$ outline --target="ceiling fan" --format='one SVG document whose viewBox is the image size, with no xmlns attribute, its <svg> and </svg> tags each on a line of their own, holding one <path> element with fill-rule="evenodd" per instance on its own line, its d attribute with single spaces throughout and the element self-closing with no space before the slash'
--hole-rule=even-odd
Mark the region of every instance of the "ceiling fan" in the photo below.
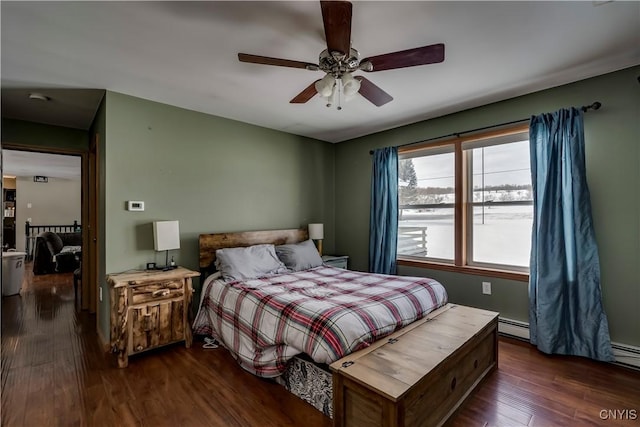
<svg viewBox="0 0 640 427">
<path fill-rule="evenodd" d="M 320 1 L 325 33 L 327 48 L 319 54 L 319 64 L 240 53 L 237 58 L 242 62 L 306 69 L 312 71 L 322 71 L 326 73 L 324 77 L 312 83 L 289 102 L 292 103 L 306 103 L 317 94 L 327 99 L 327 108 L 337 103 L 337 109 L 341 109 L 341 96 L 348 98 L 358 93 L 375 105 L 379 107 L 394 99 L 390 95 L 363 76 L 353 76 L 356 71 L 374 72 L 437 63 L 444 61 L 444 44 L 440 43 L 361 59 L 358 51 L 351 47 L 352 4 L 348 1 Z"/>
</svg>

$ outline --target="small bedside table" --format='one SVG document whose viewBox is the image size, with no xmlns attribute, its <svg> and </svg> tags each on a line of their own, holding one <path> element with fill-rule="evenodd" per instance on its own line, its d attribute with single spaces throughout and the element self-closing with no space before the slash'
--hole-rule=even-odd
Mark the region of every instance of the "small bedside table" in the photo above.
<svg viewBox="0 0 640 427">
<path fill-rule="evenodd" d="M 328 265 L 332 267 L 347 269 L 347 265 L 349 256 L 344 255 L 346 256 L 323 255 L 322 258 L 323 262 Z"/>
<path fill-rule="evenodd" d="M 153 270 L 139 270 L 107 275 L 107 283 L 110 289 L 111 305 L 111 324 L 110 343 L 111 351 L 117 354 L 118 366 L 122 368 L 128 366 L 128 356 L 183 340 L 187 348 L 191 347 L 192 335 L 189 319 L 190 305 L 193 291 L 191 278 L 200 276 L 200 273 L 179 267 L 169 271 Z"/>
</svg>

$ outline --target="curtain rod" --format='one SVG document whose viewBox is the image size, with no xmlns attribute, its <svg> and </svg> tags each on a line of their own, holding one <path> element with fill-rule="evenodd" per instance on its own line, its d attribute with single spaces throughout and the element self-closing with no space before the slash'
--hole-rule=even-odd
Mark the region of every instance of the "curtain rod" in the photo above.
<svg viewBox="0 0 640 427">
<path fill-rule="evenodd" d="M 529 118 L 520 119 L 512 121 L 499 124 L 487 126 L 459 132 L 449 134 L 409 143 L 402 144 L 397 146 L 397 148 L 412 145 L 427 142 L 439 139 L 450 137 L 458 137 L 463 134 L 471 133 L 489 129 L 523 122 L 531 120 Z M 583 112 L 587 112 L 589 110 L 596 110 L 601 109 L 602 103 L 597 101 L 592 104 L 580 107 Z M 370 154 L 374 154 L 374 150 L 370 150 Z"/>
</svg>

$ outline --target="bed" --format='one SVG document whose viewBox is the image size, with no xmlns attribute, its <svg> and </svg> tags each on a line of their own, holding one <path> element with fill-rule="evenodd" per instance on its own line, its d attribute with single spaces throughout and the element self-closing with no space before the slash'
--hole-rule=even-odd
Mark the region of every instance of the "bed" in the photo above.
<svg viewBox="0 0 640 427">
<path fill-rule="evenodd" d="M 244 369 L 257 376 L 272 378 L 334 420 L 343 419 L 342 414 L 333 414 L 335 378 L 328 365 L 344 358 L 363 354 L 380 343 L 383 338 L 403 332 L 432 312 L 440 312 L 447 304 L 446 291 L 440 283 L 431 279 L 380 275 L 339 269 L 323 265 L 304 229 L 208 234 L 200 235 L 200 267 L 204 278 L 200 305 L 193 327 L 196 335 L 211 335 L 222 343 Z M 475 349 L 463 345 L 465 354 Z M 256 271 L 269 273 L 258 277 Z M 340 411 L 345 406 L 338 403 Z"/>
</svg>

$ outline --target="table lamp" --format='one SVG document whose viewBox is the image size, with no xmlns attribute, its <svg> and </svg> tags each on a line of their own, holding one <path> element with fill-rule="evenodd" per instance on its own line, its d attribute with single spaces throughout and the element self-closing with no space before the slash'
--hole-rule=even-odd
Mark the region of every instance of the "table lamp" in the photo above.
<svg viewBox="0 0 640 427">
<path fill-rule="evenodd" d="M 168 254 L 169 250 L 180 249 L 179 221 L 175 220 L 173 221 L 157 221 L 153 222 L 154 248 L 157 251 L 166 251 L 166 259 L 164 267 L 158 267 L 158 269 L 166 270 L 176 268 L 176 265 L 169 265 Z"/>
<path fill-rule="evenodd" d="M 315 241 L 319 254 L 322 255 L 322 243 L 323 237 L 324 232 L 322 223 L 313 223 L 308 225 L 309 238 Z"/>
</svg>

